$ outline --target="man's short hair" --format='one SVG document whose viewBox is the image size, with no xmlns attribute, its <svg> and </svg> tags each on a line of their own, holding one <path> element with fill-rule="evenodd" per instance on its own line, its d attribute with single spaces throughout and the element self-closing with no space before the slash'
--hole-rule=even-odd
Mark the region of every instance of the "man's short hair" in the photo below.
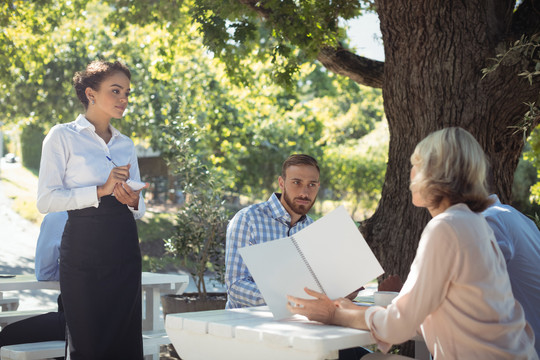
<svg viewBox="0 0 540 360">
<path fill-rule="evenodd" d="M 438 207 L 445 197 L 449 199 L 451 204 L 464 203 L 474 212 L 481 212 L 490 205 L 489 194 L 487 190 L 486 175 L 488 168 L 488 161 L 482 148 L 473 136 L 464 129 L 457 127 L 450 127 L 432 133 L 422 140 L 416 147 L 410 159 L 413 166 L 417 166 L 416 176 L 411 180 L 410 189 L 418 191 L 431 207 Z"/>
<path fill-rule="evenodd" d="M 286 176 L 286 170 L 291 166 L 314 166 L 320 174 L 320 170 L 318 165 L 317 160 L 310 156 L 305 154 L 293 154 L 286 159 L 282 166 L 282 177 L 285 178 Z"/>
</svg>

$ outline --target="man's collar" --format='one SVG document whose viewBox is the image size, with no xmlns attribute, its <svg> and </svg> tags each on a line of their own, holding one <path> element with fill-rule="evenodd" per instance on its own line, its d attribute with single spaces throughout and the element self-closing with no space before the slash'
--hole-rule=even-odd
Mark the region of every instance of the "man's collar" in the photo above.
<svg viewBox="0 0 540 360">
<path fill-rule="evenodd" d="M 291 220 L 291 216 L 280 201 L 282 194 L 278 193 L 273 193 L 268 201 L 273 218 L 282 220 L 290 224 Z M 297 222 L 298 223 L 305 221 L 307 218 L 307 216 L 303 214 Z"/>
<path fill-rule="evenodd" d="M 493 201 L 492 202 L 491 206 L 500 206 L 503 204 L 500 201 L 500 200 L 496 194 L 491 194 L 490 196 L 489 194 L 489 199 Z"/>
</svg>

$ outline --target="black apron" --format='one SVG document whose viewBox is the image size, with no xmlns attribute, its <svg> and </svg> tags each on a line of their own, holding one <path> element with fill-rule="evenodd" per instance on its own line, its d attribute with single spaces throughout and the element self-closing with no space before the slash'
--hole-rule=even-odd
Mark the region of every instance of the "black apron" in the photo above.
<svg viewBox="0 0 540 360">
<path fill-rule="evenodd" d="M 63 235 L 60 251 L 60 285 L 67 326 L 67 352 L 72 360 L 92 360 L 119 359 L 134 360 L 143 359 L 142 332 L 141 277 L 141 257 L 136 224 L 132 212 L 112 196 L 106 196 L 101 198 L 99 207 L 68 211 L 68 218 Z"/>
</svg>

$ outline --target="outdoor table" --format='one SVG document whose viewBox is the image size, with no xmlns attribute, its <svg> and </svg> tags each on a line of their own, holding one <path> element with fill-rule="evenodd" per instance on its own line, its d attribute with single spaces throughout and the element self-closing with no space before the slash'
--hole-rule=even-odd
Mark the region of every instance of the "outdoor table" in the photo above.
<svg viewBox="0 0 540 360">
<path fill-rule="evenodd" d="M 160 274 L 158 273 L 142 272 L 143 310 L 143 331 L 152 330 L 160 330 L 164 329 L 164 323 L 160 313 L 160 296 L 163 294 L 180 294 L 187 288 L 189 281 L 189 276 L 184 274 Z M 60 290 L 59 281 L 37 281 L 34 275 L 27 274 L 25 275 L 17 275 L 14 277 L 0 278 L 0 300 L 4 296 L 3 292 L 10 291 L 15 291 L 44 289 Z M 10 312 L 15 314 L 17 312 Z"/>
<path fill-rule="evenodd" d="M 285 320 L 275 320 L 267 306 L 171 314 L 166 315 L 166 330 L 170 340 L 181 358 L 187 360 L 222 358 L 225 353 L 227 358 L 233 358 L 237 360 L 256 358 L 262 360 L 266 359 L 270 360 L 281 359 L 309 360 L 338 359 L 338 350 L 359 346 L 373 344 L 374 340 L 369 331 L 360 330 L 338 326 L 326 325 L 308 320 L 304 317 L 297 315 Z"/>
<path fill-rule="evenodd" d="M 171 314 L 167 314 L 165 327 L 170 340 L 183 360 L 211 359 L 228 358 L 239 360 L 249 360 L 255 358 L 262 360 L 288 360 L 315 360 L 338 359 L 339 350 L 354 347 L 371 345 L 375 342 L 369 331 L 330 325 L 312 321 L 298 314 L 283 320 L 275 320 L 267 306 Z M 430 355 L 422 336 L 415 336 L 415 359 L 430 359 Z"/>
<path fill-rule="evenodd" d="M 143 303 L 143 320 L 142 327 L 143 331 L 150 330 L 164 330 L 164 322 L 161 315 L 160 317 L 161 295 L 168 294 L 182 294 L 188 286 L 189 280 L 189 276 L 184 274 L 161 274 L 157 273 L 143 272 L 142 277 Z"/>
</svg>

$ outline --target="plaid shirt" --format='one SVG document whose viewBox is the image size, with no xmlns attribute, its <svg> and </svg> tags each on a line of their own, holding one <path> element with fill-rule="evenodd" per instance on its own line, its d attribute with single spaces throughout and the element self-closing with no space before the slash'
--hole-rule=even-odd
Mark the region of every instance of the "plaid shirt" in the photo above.
<svg viewBox="0 0 540 360">
<path fill-rule="evenodd" d="M 228 297 L 226 308 L 235 308 L 262 305 L 266 304 L 254 281 L 243 261 L 238 249 L 247 246 L 266 242 L 290 236 L 311 224 L 313 220 L 308 216 L 302 216 L 298 222 L 290 227 L 291 217 L 280 201 L 281 194 L 274 193 L 266 202 L 252 205 L 241 210 L 236 214 L 228 225 L 226 237 L 226 281 Z"/>
</svg>

